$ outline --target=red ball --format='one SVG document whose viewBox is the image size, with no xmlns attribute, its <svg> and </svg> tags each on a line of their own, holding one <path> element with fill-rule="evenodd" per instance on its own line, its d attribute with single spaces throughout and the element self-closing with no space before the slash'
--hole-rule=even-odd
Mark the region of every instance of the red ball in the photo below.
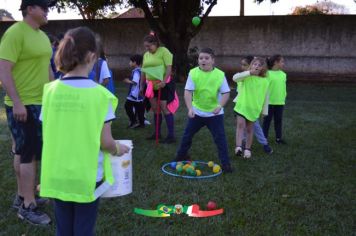
<svg viewBox="0 0 356 236">
<path fill-rule="evenodd" d="M 217 204 L 213 201 L 209 201 L 207 205 L 207 209 L 209 210 L 213 210 L 217 208 Z"/>
</svg>

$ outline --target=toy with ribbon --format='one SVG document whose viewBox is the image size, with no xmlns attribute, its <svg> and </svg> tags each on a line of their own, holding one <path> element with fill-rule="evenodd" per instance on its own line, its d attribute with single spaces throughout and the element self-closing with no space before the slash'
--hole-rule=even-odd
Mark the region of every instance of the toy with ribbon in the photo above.
<svg viewBox="0 0 356 236">
<path fill-rule="evenodd" d="M 150 217 L 169 217 L 173 214 L 185 214 L 189 216 L 190 217 L 209 217 L 223 214 L 224 211 L 223 208 L 219 209 L 209 210 L 208 211 L 200 210 L 200 206 L 197 204 L 190 205 L 188 206 L 184 206 L 180 204 L 172 205 L 165 205 L 161 204 L 159 205 L 158 205 L 156 210 L 149 210 L 137 208 L 134 208 L 134 213 Z"/>
</svg>

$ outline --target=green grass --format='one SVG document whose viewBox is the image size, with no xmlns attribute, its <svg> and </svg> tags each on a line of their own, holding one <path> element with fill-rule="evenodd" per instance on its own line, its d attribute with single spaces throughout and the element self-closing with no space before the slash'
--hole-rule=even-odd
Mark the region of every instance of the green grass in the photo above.
<svg viewBox="0 0 356 236">
<path fill-rule="evenodd" d="M 141 130 L 126 130 L 128 122 L 123 106 L 126 90 L 122 84 L 117 84 L 120 103 L 118 112 L 119 118 L 113 125 L 114 137 L 118 139 L 132 139 L 134 143 L 133 158 L 134 178 L 133 193 L 125 197 L 102 200 L 97 223 L 97 235 L 293 235 L 355 235 L 356 203 L 356 160 L 356 87 L 348 85 L 320 85 L 292 84 L 288 85 L 288 99 L 284 119 L 284 132 L 288 146 L 278 146 L 273 143 L 274 133 L 272 127 L 271 144 L 275 152 L 269 156 L 264 154 L 261 146 L 255 142 L 253 146 L 253 160 L 242 160 L 233 156 L 235 133 L 235 123 L 232 110 L 232 102 L 226 107 L 225 126 L 228 138 L 230 155 L 235 172 L 204 180 L 189 180 L 176 178 L 164 175 L 159 168 L 174 157 L 177 145 L 161 145 L 157 147 L 144 139 L 154 131 L 151 126 Z M 10 208 L 16 187 L 11 158 L 9 157 L 10 143 L 3 107 L 1 107 L 0 118 L 0 165 L 1 187 L 0 235 L 53 235 L 55 228 L 51 226 L 46 228 L 36 227 L 24 223 L 17 219 L 15 211 Z M 186 205 L 197 203 L 204 207 L 210 199 L 226 210 L 224 215 L 208 218 L 191 218 L 184 215 L 178 215 L 168 218 L 150 218 L 133 214 L 133 208 L 155 209 L 158 204 L 163 203 L 172 205 L 178 203 Z M 218 161 L 216 148 L 207 129 L 203 129 L 195 136 L 191 153 L 192 157 L 197 160 L 209 160 Z M 186 120 L 186 109 L 182 105 L 176 117 L 177 136 L 181 138 Z M 48 206 L 45 210 L 53 217 L 52 207 Z M 179 94 L 183 95 L 183 85 L 179 85 Z M 163 133 L 167 132 L 164 124 Z"/>
</svg>

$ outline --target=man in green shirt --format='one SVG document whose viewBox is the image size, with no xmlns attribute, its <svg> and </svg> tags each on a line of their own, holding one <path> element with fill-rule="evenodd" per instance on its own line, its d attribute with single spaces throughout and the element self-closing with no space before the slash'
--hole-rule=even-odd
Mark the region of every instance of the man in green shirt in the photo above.
<svg viewBox="0 0 356 236">
<path fill-rule="evenodd" d="M 39 115 L 41 110 L 43 87 L 45 83 L 49 82 L 53 77 L 50 66 L 50 60 L 52 52 L 50 42 L 45 33 L 39 29 L 39 28 L 47 23 L 47 19 L 48 7 L 54 5 L 46 0 L 22 0 L 20 9 L 24 18 L 23 21 L 13 24 L 4 34 L 0 43 L 0 80 L 6 92 L 5 103 L 8 124 L 15 143 L 15 148 L 14 167 L 17 178 L 17 194 L 13 206 L 14 208 L 18 209 L 18 217 L 36 225 L 49 224 L 51 221 L 47 214 L 39 211 L 37 207 L 41 199 L 35 199 L 36 160 L 40 160 L 42 148 L 42 130 Z"/>
</svg>

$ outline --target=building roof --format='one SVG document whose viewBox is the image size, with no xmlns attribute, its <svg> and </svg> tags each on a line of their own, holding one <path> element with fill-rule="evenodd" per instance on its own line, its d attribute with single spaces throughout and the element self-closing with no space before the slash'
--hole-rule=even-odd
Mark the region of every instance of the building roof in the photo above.
<svg viewBox="0 0 356 236">
<path fill-rule="evenodd" d="M 123 13 L 113 18 L 144 18 L 145 16 L 144 11 L 140 8 L 132 8 Z"/>
</svg>

